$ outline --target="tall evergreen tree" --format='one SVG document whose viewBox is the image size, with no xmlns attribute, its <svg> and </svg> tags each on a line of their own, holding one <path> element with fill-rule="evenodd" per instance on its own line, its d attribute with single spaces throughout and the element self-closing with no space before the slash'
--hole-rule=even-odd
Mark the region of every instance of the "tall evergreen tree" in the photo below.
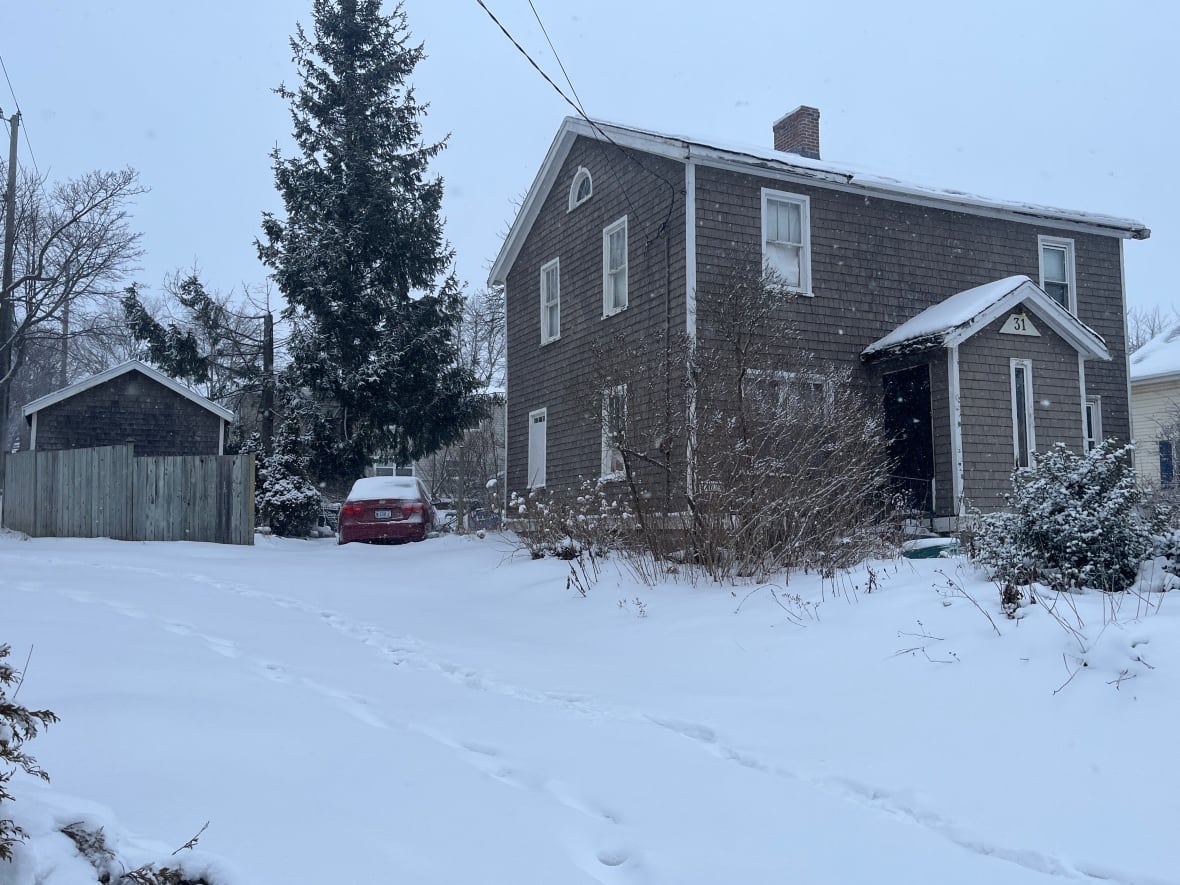
<svg viewBox="0 0 1180 885">
<path fill-rule="evenodd" d="M 297 155 L 285 159 L 276 147 L 273 156 L 276 184 L 286 210 L 285 220 L 265 212 L 259 253 L 285 297 L 294 329 L 289 345 L 294 385 L 313 394 L 304 425 L 317 435 L 313 468 L 321 480 L 354 477 L 377 453 L 405 462 L 422 456 L 457 438 L 472 416 L 473 375 L 459 364 L 454 330 L 462 312 L 463 299 L 453 276 L 438 284 L 451 260 L 439 216 L 444 183 L 429 176 L 428 165 L 446 143 L 424 143 L 420 126 L 426 107 L 418 103 L 408 79 L 423 55 L 423 46 L 411 44 L 402 3 L 383 16 L 380 0 L 313 0 L 314 28 L 310 36 L 298 25 L 291 44 L 301 83 L 296 90 L 276 90 L 290 104 Z"/>
</svg>

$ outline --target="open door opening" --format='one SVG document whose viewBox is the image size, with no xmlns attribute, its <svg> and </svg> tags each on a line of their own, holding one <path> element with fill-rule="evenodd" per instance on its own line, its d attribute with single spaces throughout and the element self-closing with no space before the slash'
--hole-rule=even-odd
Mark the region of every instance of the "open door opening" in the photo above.
<svg viewBox="0 0 1180 885">
<path fill-rule="evenodd" d="M 922 365 L 884 374 L 883 383 L 885 428 L 890 440 L 890 453 L 893 463 L 891 490 L 902 498 L 903 506 L 925 513 L 934 512 L 934 452 L 929 367 Z"/>
</svg>

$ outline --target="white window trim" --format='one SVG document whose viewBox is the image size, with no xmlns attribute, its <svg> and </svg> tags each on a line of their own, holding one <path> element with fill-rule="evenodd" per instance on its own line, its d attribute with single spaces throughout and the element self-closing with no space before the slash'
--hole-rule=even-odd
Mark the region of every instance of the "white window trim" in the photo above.
<svg viewBox="0 0 1180 885">
<path fill-rule="evenodd" d="M 1036 443 L 1034 412 L 1035 399 L 1033 391 L 1032 360 L 1012 358 L 1010 362 L 1010 386 L 1014 464 L 1020 466 L 1020 445 L 1016 390 L 1016 370 L 1019 366 L 1025 370 L 1025 416 L 1028 435 L 1028 450 L 1026 454 L 1029 468 L 1033 466 L 1035 461 Z"/>
<path fill-rule="evenodd" d="M 531 488 L 545 488 L 547 480 L 547 430 L 548 426 L 547 413 L 547 406 L 529 412 L 528 420 L 527 445 L 527 456 L 526 460 L 527 466 L 526 487 Z M 541 454 L 541 470 L 537 471 L 533 461 L 532 430 L 535 420 L 539 415 L 545 424 L 543 450 Z M 534 474 L 538 472 L 540 473 L 539 482 Z"/>
<path fill-rule="evenodd" d="M 623 420 L 625 425 L 628 407 L 626 385 L 621 385 L 606 389 L 602 393 L 601 428 L 601 453 L 600 476 L 602 480 L 618 480 L 624 478 L 624 473 L 610 470 L 611 453 L 620 447 L 611 444 L 608 407 L 610 397 L 621 397 L 623 404 Z"/>
<path fill-rule="evenodd" d="M 606 227 L 603 231 L 603 320 L 627 309 L 629 302 L 629 236 L 627 215 Z M 623 269 L 627 288 L 626 299 L 621 307 L 615 307 L 610 304 L 610 251 L 609 247 L 611 235 L 620 230 L 624 233 L 624 264 Z"/>
<path fill-rule="evenodd" d="M 789 385 L 796 383 L 807 384 L 820 389 L 824 395 L 826 404 L 830 406 L 834 402 L 836 391 L 834 379 L 818 373 L 783 370 L 749 369 L 746 374 L 749 381 L 756 384 L 760 381 L 767 380 L 784 382 L 783 386 L 779 391 L 779 401 L 781 405 L 788 392 Z"/>
<path fill-rule="evenodd" d="M 1100 445 L 1103 439 L 1102 420 L 1101 396 L 1086 396 L 1083 407 L 1084 416 L 1092 407 L 1093 415 L 1093 426 L 1094 434 L 1092 438 L 1087 434 L 1088 422 L 1083 425 L 1083 434 L 1086 446 L 1085 451 L 1090 451 L 1089 447 L 1092 441 L 1094 447 Z"/>
<path fill-rule="evenodd" d="M 770 201 L 795 203 L 801 206 L 801 236 L 800 287 L 784 286 L 785 291 L 810 297 L 814 295 L 811 276 L 810 211 L 809 196 L 766 188 L 761 191 L 761 246 L 763 266 L 765 268 L 768 260 L 766 251 L 767 235 L 767 206 Z"/>
<path fill-rule="evenodd" d="M 1067 310 L 1073 315 L 1077 316 L 1077 294 L 1075 264 L 1075 247 L 1073 239 L 1039 235 L 1038 243 L 1039 286 L 1044 290 L 1045 284 L 1044 250 L 1046 246 L 1065 250 L 1066 280 L 1068 288 L 1068 301 Z"/>
<path fill-rule="evenodd" d="M 578 207 L 589 201 L 593 195 L 593 182 L 591 174 L 587 168 L 579 166 L 575 174 L 569 191 L 567 212 L 571 212 Z M 590 192 L 582 199 L 578 200 L 577 195 L 580 185 L 583 180 L 590 180 Z"/>
<path fill-rule="evenodd" d="M 558 257 L 541 266 L 539 279 L 540 301 L 541 344 L 545 344 L 558 340 L 561 336 L 560 279 L 560 261 Z M 548 331 L 546 294 L 547 296 L 545 281 L 547 270 L 556 269 L 557 291 L 557 296 L 555 304 L 557 316 L 557 334 L 549 336 Z"/>
</svg>

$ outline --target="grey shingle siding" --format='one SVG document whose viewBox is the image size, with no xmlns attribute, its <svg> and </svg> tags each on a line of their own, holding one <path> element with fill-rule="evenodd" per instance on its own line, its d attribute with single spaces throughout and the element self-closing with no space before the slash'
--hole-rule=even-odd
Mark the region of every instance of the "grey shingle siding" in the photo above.
<svg viewBox="0 0 1180 885">
<path fill-rule="evenodd" d="M 525 489 L 528 451 L 528 413 L 547 406 L 547 485 L 560 489 L 599 475 L 601 453 L 600 400 L 596 382 L 608 368 L 595 358 L 594 347 L 617 353 L 615 337 L 622 333 L 631 341 L 645 341 L 653 346 L 652 370 L 660 369 L 658 355 L 666 327 L 674 338 L 685 328 L 685 243 L 683 165 L 639 154 L 643 169 L 614 146 L 579 138 L 574 144 L 506 280 L 507 317 L 508 489 Z M 628 219 L 628 309 L 603 320 L 602 230 L 625 215 Z M 559 340 L 540 345 L 540 267 L 555 258 L 560 258 L 561 332 Z M 572 211 L 567 211 L 569 188 L 580 165 L 591 171 L 594 196 Z"/>
<path fill-rule="evenodd" d="M 873 397 L 880 397 L 880 372 L 906 365 L 895 360 L 866 365 L 859 358 L 865 347 L 928 307 L 973 286 L 1021 273 L 1039 282 L 1038 235 L 1070 238 L 1074 243 L 1078 318 L 1104 338 L 1113 360 L 1086 363 L 1086 393 L 1101 397 L 1104 435 L 1129 438 L 1120 241 L 1116 237 L 925 205 L 698 164 L 695 169 L 698 336 L 703 348 L 712 343 L 706 304 L 745 267 L 760 263 L 762 187 L 809 197 L 812 297 L 797 297 L 784 304 L 783 316 L 796 324 L 802 344 L 821 360 L 849 366 Z M 508 486 L 524 488 L 528 446 L 528 412 L 548 407 L 547 484 L 561 487 L 598 474 L 600 454 L 599 401 L 595 386 L 605 367 L 594 356 L 594 345 L 618 353 L 614 333 L 625 330 L 630 343 L 648 342 L 652 371 L 658 370 L 666 328 L 678 336 L 685 325 L 684 164 L 641 153 L 643 169 L 610 144 L 577 138 L 507 274 L 508 331 Z M 963 400 L 965 490 L 974 505 L 997 507 L 1012 465 L 1009 359 L 1029 343 L 1019 339 L 1009 343 L 991 327 L 968 340 L 959 352 Z M 1042 325 L 1033 357 L 1034 395 L 1053 404 L 1035 412 L 1038 448 L 1057 440 L 1081 446 L 1081 409 L 1076 351 Z M 910 360 L 930 364 L 937 511 L 952 513 L 951 394 L 946 350 L 938 347 Z M 602 320 L 602 229 L 624 215 L 629 219 L 630 307 L 620 315 Z M 541 347 L 539 267 L 557 256 L 561 263 L 561 339 Z M 569 187 L 580 165 L 593 174 L 594 196 L 585 205 L 567 213 Z"/>
<path fill-rule="evenodd" d="M 1034 317 L 1031 317 L 1042 337 L 1028 337 L 998 334 L 1007 314 L 960 345 L 959 353 L 965 487 L 970 505 L 986 511 L 1004 505 L 1003 494 L 1011 489 L 1010 478 L 1015 458 L 1010 373 L 1010 359 L 1027 359 L 1032 361 L 1031 383 L 1036 449 L 1043 452 L 1059 441 L 1080 452 L 1082 444 L 1081 398 L 1077 351 Z"/>
<path fill-rule="evenodd" d="M 136 456 L 219 454 L 222 418 L 207 409 L 136 371 L 130 371 L 42 409 L 36 413 L 36 446 L 38 450 L 79 448 L 134 443 Z"/>
</svg>

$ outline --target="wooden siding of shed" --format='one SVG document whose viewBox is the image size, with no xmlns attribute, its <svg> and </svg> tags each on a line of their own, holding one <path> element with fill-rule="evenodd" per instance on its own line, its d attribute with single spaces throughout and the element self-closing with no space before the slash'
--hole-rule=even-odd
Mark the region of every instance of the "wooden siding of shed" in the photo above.
<svg viewBox="0 0 1180 885">
<path fill-rule="evenodd" d="M 507 331 L 507 489 L 525 490 L 528 452 L 528 414 L 547 407 L 547 486 L 559 490 L 599 476 L 601 463 L 601 378 L 613 368 L 596 363 L 595 347 L 618 355 L 620 335 L 628 346 L 644 342 L 652 358 L 639 368 L 647 381 L 652 373 L 662 371 L 662 350 L 666 330 L 674 343 L 685 329 L 685 213 L 683 164 L 639 154 L 640 167 L 615 146 L 580 137 L 575 141 L 506 279 Z M 628 218 L 628 308 L 604 320 L 602 231 L 623 216 Z M 555 258 L 560 258 L 560 339 L 540 345 L 540 267 Z M 569 189 L 578 167 L 586 167 L 592 174 L 593 195 L 587 202 L 568 212 Z M 653 404 L 635 400 L 641 385 L 631 385 L 628 407 L 633 416 L 655 412 Z M 672 391 L 682 391 L 683 362 L 673 367 Z M 677 452 L 676 476 L 685 476 L 682 451 Z"/>
<path fill-rule="evenodd" d="M 40 410 L 36 414 L 36 434 L 35 445 L 38 450 L 83 448 L 114 445 L 134 444 L 138 456 L 218 454 L 221 441 L 221 418 L 198 404 L 136 371 L 131 371 Z"/>
</svg>

